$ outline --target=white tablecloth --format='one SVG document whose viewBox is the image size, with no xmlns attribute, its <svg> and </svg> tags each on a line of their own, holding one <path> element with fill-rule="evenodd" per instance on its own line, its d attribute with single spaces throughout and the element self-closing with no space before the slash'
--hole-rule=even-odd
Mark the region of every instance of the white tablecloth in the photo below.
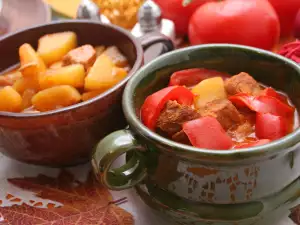
<svg viewBox="0 0 300 225">
<path fill-rule="evenodd" d="M 0 200 L 2 200 L 2 206 L 10 205 L 11 203 L 5 199 L 7 194 L 11 194 L 22 199 L 25 203 L 32 199 L 33 200 L 38 200 L 46 204 L 53 201 L 45 201 L 45 200 L 36 198 L 31 192 L 26 191 L 14 186 L 7 182 L 7 178 L 18 178 L 26 176 L 29 177 L 35 176 L 39 174 L 44 174 L 50 176 L 55 176 L 59 173 L 59 169 L 55 169 L 43 167 L 29 165 L 15 161 L 0 154 Z M 133 214 L 135 221 L 135 225 L 173 225 L 174 223 L 167 220 L 161 217 L 155 212 L 146 206 L 136 194 L 134 189 L 124 191 L 116 192 L 112 192 L 115 199 L 118 199 L 124 197 L 128 197 L 128 202 L 121 205 L 120 206 L 128 211 Z M 279 218 L 271 218 L 276 221 L 263 221 L 258 224 L 263 225 L 269 224 L 272 225 L 295 225 L 288 217 L 288 212 L 285 213 L 287 214 L 279 216 Z M 67 169 L 72 172 L 79 180 L 84 180 L 87 174 L 90 169 L 90 164 L 80 166 Z"/>
</svg>

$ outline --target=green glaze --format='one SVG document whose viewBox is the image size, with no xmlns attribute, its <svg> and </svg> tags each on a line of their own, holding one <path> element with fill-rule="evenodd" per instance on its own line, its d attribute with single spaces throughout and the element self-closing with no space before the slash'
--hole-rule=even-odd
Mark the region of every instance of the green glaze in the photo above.
<svg viewBox="0 0 300 225">
<path fill-rule="evenodd" d="M 194 224 L 204 224 L 209 221 L 213 224 L 233 224 L 234 222 L 238 224 L 253 224 L 253 222 L 258 221 L 268 215 L 279 208 L 288 206 L 292 207 L 294 202 L 299 198 L 299 193 L 300 181 L 297 179 L 278 194 L 275 194 L 253 202 L 237 204 L 221 204 L 219 205 L 204 203 L 189 202 L 191 201 L 181 199 L 174 195 L 156 187 L 147 180 L 144 185 L 140 185 L 136 187 L 137 192 L 141 197 L 150 207 L 160 211 L 159 212 L 172 214 L 172 217 L 177 218 L 177 222 L 185 223 L 184 221 L 189 217 Z M 219 221 L 215 223 L 214 221 Z"/>
<path fill-rule="evenodd" d="M 300 184 L 298 180 L 300 176 L 300 133 L 299 129 L 283 138 L 265 145 L 245 149 L 216 151 L 196 148 L 174 142 L 155 133 L 146 128 L 140 121 L 140 108 L 147 96 L 167 85 L 171 74 L 176 71 L 189 68 L 207 68 L 225 72 L 233 75 L 242 72 L 246 72 L 252 75 L 257 80 L 267 85 L 287 93 L 299 111 L 300 107 L 300 67 L 295 63 L 285 58 L 267 51 L 238 45 L 217 44 L 215 45 L 203 45 L 177 50 L 159 57 L 139 70 L 131 79 L 125 89 L 123 96 L 123 109 L 131 131 L 119 131 L 101 141 L 94 155 L 94 166 L 96 174 L 102 178 L 102 182 L 109 188 L 118 190 L 132 186 L 144 178 L 144 183 L 136 186 L 138 193 L 146 203 L 182 224 L 230 224 L 249 225 L 266 216 L 298 199 L 300 191 Z M 124 166 L 120 168 L 121 172 L 109 170 L 109 166 L 115 158 L 114 152 L 119 155 L 125 149 L 130 149 L 133 159 L 128 157 L 126 169 L 131 168 L 138 162 L 143 162 L 137 171 L 128 176 L 121 176 Z M 115 144 L 118 138 L 125 135 L 130 136 L 130 141 L 122 144 Z M 110 179 L 104 177 L 114 173 Z"/>
<path fill-rule="evenodd" d="M 284 148 L 295 145 L 300 139 L 300 129 L 282 139 L 271 143 L 267 145 L 239 150 L 218 151 L 201 149 L 188 146 L 177 143 L 162 137 L 148 130 L 140 121 L 139 114 L 139 110 L 145 98 L 152 93 L 166 86 L 168 83 L 171 73 L 183 69 L 197 67 L 201 67 L 218 70 L 232 74 L 236 74 L 242 71 L 247 72 L 260 82 L 286 92 L 292 99 L 297 108 L 300 108 L 300 67 L 295 63 L 285 58 L 267 51 L 253 48 L 235 45 L 206 45 L 191 47 L 174 51 L 158 58 L 138 71 L 132 78 L 126 87 L 123 97 L 123 108 L 127 120 L 130 125 L 134 124 L 133 128 L 141 135 L 148 137 L 166 146 L 176 149 L 176 154 L 186 158 L 194 159 L 199 157 L 221 161 L 226 160 L 259 158 L 263 155 L 274 155 Z"/>
<path fill-rule="evenodd" d="M 109 188 L 113 190 L 117 190 L 129 188 L 134 186 L 139 183 L 145 178 L 146 174 L 146 169 L 143 155 L 142 155 L 137 152 L 142 150 L 142 147 L 138 144 L 136 142 L 130 131 L 126 130 L 121 130 L 110 134 L 101 141 L 96 147 L 92 158 L 92 162 L 94 170 L 101 182 Z M 119 168 L 111 169 L 112 163 L 119 157 L 125 153 L 129 153 L 132 152 L 131 156 L 128 160 L 126 164 Z M 136 152 L 133 150 L 139 150 Z"/>
</svg>

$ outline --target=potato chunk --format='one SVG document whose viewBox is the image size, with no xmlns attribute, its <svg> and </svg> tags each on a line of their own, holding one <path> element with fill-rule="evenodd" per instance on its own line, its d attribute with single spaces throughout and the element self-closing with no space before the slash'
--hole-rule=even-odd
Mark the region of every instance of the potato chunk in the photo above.
<svg viewBox="0 0 300 225">
<path fill-rule="evenodd" d="M 32 89 L 27 89 L 23 92 L 22 99 L 22 108 L 23 110 L 28 108 L 32 106 L 32 98 L 36 93 L 36 91 Z"/>
<path fill-rule="evenodd" d="M 30 44 L 25 43 L 19 48 L 19 52 L 20 62 L 21 66 L 19 70 L 23 75 L 25 77 L 31 77 L 36 76 L 41 73 L 42 73 L 46 70 L 46 66 L 42 59 L 41 58 L 36 52 Z"/>
<path fill-rule="evenodd" d="M 117 67 L 114 67 L 113 70 L 113 75 L 116 81 L 116 83 L 115 84 L 119 82 L 126 77 L 128 73 L 125 69 Z"/>
<path fill-rule="evenodd" d="M 45 89 L 51 87 L 59 85 L 68 85 L 72 86 L 76 88 L 79 88 L 84 86 L 85 73 L 84 67 L 80 64 L 76 64 L 78 65 L 72 65 L 55 69 L 48 70 L 44 75 L 40 76 L 39 82 L 40 86 L 41 89 Z"/>
<path fill-rule="evenodd" d="M 22 98 L 18 92 L 11 87 L 9 86 L 3 87 L 5 88 L 0 89 L 0 100 L 1 98 L 0 105 L 0 111 L 15 112 L 20 112 L 22 109 Z"/>
<path fill-rule="evenodd" d="M 115 67 L 114 64 L 110 58 L 104 54 L 100 55 L 102 56 L 99 56 L 94 64 L 91 68 L 88 74 L 85 79 L 85 89 L 90 91 L 95 90 L 103 90 L 111 88 L 113 86 L 123 79 L 127 74 L 127 73 L 124 69 Z"/>
<path fill-rule="evenodd" d="M 195 100 L 195 107 L 199 109 L 203 107 L 207 104 L 206 103 L 219 99 L 225 99 L 227 96 L 224 85 L 224 80 L 220 77 L 216 77 L 212 78 L 206 79 L 202 81 L 194 87 L 192 89 L 192 93 L 196 95 Z"/>
<path fill-rule="evenodd" d="M 96 52 L 92 45 L 84 45 L 72 50 L 67 54 L 63 57 L 63 66 L 65 66 L 73 64 L 82 64 L 86 70 L 92 66 L 96 59 Z"/>
<path fill-rule="evenodd" d="M 22 111 L 22 113 L 26 113 L 30 114 L 35 113 L 39 113 L 41 112 L 33 108 L 35 107 L 31 106 L 31 107 L 27 108 Z"/>
<path fill-rule="evenodd" d="M 109 46 L 104 52 L 107 56 L 111 58 L 111 59 L 115 65 L 115 66 L 120 67 L 124 67 L 128 65 L 128 63 L 127 59 L 119 50 L 116 46 Z"/>
<path fill-rule="evenodd" d="M 45 35 L 39 39 L 38 45 L 38 49 L 37 51 L 38 53 L 47 65 L 49 65 L 55 62 L 62 60 L 63 56 L 73 49 L 76 48 L 77 44 L 77 37 L 75 33 L 70 31 L 68 32 L 64 32 L 56 33 Z"/>
<path fill-rule="evenodd" d="M 57 61 L 59 62 L 56 62 L 50 65 L 49 68 L 50 69 L 57 69 L 63 67 L 63 62 L 61 61 Z"/>
<path fill-rule="evenodd" d="M 81 96 L 79 92 L 73 87 L 68 85 L 59 85 L 61 86 L 57 86 L 47 89 L 43 90 L 37 93 L 32 99 L 32 103 L 35 109 L 36 109 L 43 112 L 44 111 L 54 110 L 60 108 L 72 105 L 77 103 L 81 101 Z"/>
<path fill-rule="evenodd" d="M 7 73 L 7 74 L 0 75 L 0 86 L 12 86 L 16 81 L 17 80 L 21 78 L 22 77 L 22 73 L 18 71 L 14 71 L 16 72 Z"/>
<path fill-rule="evenodd" d="M 105 91 L 106 90 L 96 90 L 94 91 L 86 92 L 82 94 L 82 100 L 85 101 L 86 101 L 99 95 Z"/>
<path fill-rule="evenodd" d="M 32 89 L 36 91 L 38 91 L 40 89 L 39 86 L 39 82 L 38 78 L 22 77 L 16 81 L 13 85 L 13 87 L 18 93 L 22 95 L 26 89 Z"/>
</svg>

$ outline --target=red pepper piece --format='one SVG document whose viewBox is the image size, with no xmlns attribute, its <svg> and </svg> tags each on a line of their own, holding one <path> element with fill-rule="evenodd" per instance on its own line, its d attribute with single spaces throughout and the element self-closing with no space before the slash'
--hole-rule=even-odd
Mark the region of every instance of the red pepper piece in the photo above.
<svg viewBox="0 0 300 225">
<path fill-rule="evenodd" d="M 241 93 L 238 94 L 230 97 L 229 96 L 229 100 L 236 105 L 242 107 L 247 107 L 253 111 L 261 113 L 270 113 L 274 115 L 281 116 L 287 116 L 285 117 L 291 116 L 294 111 L 294 107 L 292 107 L 271 96 L 259 96 L 255 97 L 247 94 Z"/>
<path fill-rule="evenodd" d="M 230 77 L 228 74 L 213 70 L 211 70 L 200 68 L 194 68 L 192 69 L 188 69 L 175 72 L 172 74 L 170 79 L 169 86 L 179 85 L 183 85 L 189 87 L 196 85 L 203 80 L 214 77 L 222 77 L 224 80 Z"/>
<path fill-rule="evenodd" d="M 187 122 L 183 124 L 183 130 L 188 137 L 193 146 L 200 148 L 220 150 L 230 149 L 232 147 L 233 143 L 230 137 L 226 133 L 219 122 L 213 117 L 203 117 L 198 119 Z"/>
<path fill-rule="evenodd" d="M 144 103 L 141 108 L 141 115 L 142 121 L 149 129 L 154 130 L 156 123 L 160 113 L 164 107 L 167 101 L 172 100 L 176 100 L 179 104 L 188 105 L 192 105 L 193 103 L 194 96 L 192 92 L 186 88 L 181 86 L 172 86 L 160 90 L 147 97 Z"/>
<path fill-rule="evenodd" d="M 283 116 L 291 116 L 294 112 L 295 108 L 288 105 L 273 97 L 267 96 L 259 96 L 255 98 L 255 99 L 256 108 L 258 109 L 257 112 L 266 113 L 270 113 L 274 115 Z"/>
<path fill-rule="evenodd" d="M 252 147 L 266 144 L 272 141 L 268 139 L 262 139 L 260 140 L 259 140 L 251 142 L 238 144 L 239 145 L 234 146 L 234 149 L 248 148 Z"/>
<path fill-rule="evenodd" d="M 256 118 L 256 124 L 255 129 L 256 135 L 258 138 L 265 139 L 275 140 L 285 136 L 288 132 L 288 122 L 286 118 L 281 116 L 277 116 L 267 113 L 257 113 Z"/>
<path fill-rule="evenodd" d="M 229 97 L 228 99 L 234 104 L 239 107 L 247 107 L 252 110 L 255 111 L 255 108 L 254 108 L 252 103 L 255 97 L 248 94 L 242 93 L 240 93 Z"/>
<path fill-rule="evenodd" d="M 279 93 L 274 90 L 273 88 L 269 87 L 267 88 L 265 88 L 260 95 L 263 96 L 270 96 L 276 98 L 281 101 L 283 102 L 287 102 L 287 97 L 282 94 Z"/>
</svg>

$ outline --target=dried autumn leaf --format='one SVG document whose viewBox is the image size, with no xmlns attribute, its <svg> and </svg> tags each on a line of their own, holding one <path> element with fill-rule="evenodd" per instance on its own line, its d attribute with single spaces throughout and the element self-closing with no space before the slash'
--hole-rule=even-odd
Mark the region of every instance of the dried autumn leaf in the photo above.
<svg viewBox="0 0 300 225">
<path fill-rule="evenodd" d="M 290 217 L 290 218 L 295 224 L 299 225 L 300 223 L 300 207 L 299 205 L 291 209 L 291 213 L 289 217 Z"/>
<path fill-rule="evenodd" d="M 107 189 L 106 189 L 94 179 L 94 175 L 90 174 L 86 182 L 82 183 L 74 179 L 73 175 L 63 170 L 57 178 L 52 178 L 44 175 L 40 175 L 36 177 L 28 178 L 19 178 L 9 179 L 9 182 L 23 189 L 34 192 L 37 197 L 54 201 L 61 203 L 64 206 L 45 208 L 39 208 L 31 206 L 25 203 L 21 205 L 14 205 L 10 207 L 4 207 L 0 208 L 0 213 L 3 217 L 4 221 L 0 222 L 0 224 L 17 224 L 56 225 L 65 225 L 82 224 L 86 225 L 90 224 L 129 225 L 133 225 L 133 219 L 132 215 L 117 206 L 113 204 L 111 195 Z"/>
</svg>

